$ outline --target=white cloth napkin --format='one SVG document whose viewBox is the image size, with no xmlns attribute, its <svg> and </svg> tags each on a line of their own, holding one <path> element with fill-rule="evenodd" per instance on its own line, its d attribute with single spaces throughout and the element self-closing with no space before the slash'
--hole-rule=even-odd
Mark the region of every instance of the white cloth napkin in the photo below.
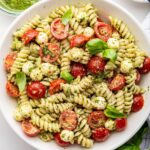
<svg viewBox="0 0 150 150">
<path fill-rule="evenodd" d="M 149 131 L 146 135 L 145 133 L 145 135 L 142 142 L 141 147 L 142 150 L 146 150 L 150 149 L 150 130 Z M 143 25 L 143 27 L 148 35 L 149 38 L 150 36 L 150 11 L 149 13 L 144 20 Z M 150 114 L 147 120 L 149 126 L 149 130 L 150 128 Z"/>
</svg>

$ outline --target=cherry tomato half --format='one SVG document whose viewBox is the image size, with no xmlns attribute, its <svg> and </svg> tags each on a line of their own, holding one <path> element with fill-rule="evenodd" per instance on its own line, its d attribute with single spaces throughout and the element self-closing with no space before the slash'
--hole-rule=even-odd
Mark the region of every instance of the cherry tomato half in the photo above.
<svg viewBox="0 0 150 150">
<path fill-rule="evenodd" d="M 66 147 L 70 145 L 70 142 L 66 142 L 61 139 L 60 134 L 61 133 L 56 133 L 54 136 L 54 138 L 57 144 L 62 147 Z"/>
<path fill-rule="evenodd" d="M 60 88 L 60 84 L 62 83 L 66 83 L 66 81 L 62 79 L 55 79 L 57 80 L 53 80 L 50 85 L 49 91 L 50 95 L 54 95 L 52 94 L 59 92 Z"/>
<path fill-rule="evenodd" d="M 14 84 L 9 81 L 7 81 L 6 86 L 6 90 L 9 95 L 15 98 L 19 97 L 19 91 L 18 87 L 14 85 Z"/>
<path fill-rule="evenodd" d="M 109 88 L 113 91 L 118 91 L 122 89 L 125 85 L 125 76 L 121 74 L 119 74 L 115 76 L 111 82 L 110 81 Z"/>
<path fill-rule="evenodd" d="M 45 46 L 39 50 L 39 54 L 42 60 L 42 61 L 46 62 L 51 63 L 55 62 L 59 57 L 60 53 L 60 46 L 59 48 L 58 44 L 53 43 L 49 43 L 49 44 Z"/>
<path fill-rule="evenodd" d="M 25 45 L 29 43 L 33 40 L 38 36 L 39 32 L 33 29 L 29 29 L 31 30 L 26 31 L 22 37 L 22 40 Z"/>
<path fill-rule="evenodd" d="M 116 131 L 120 132 L 121 131 L 125 130 L 125 129 L 127 126 L 127 119 L 125 118 L 118 118 L 115 120 L 116 130 Z"/>
<path fill-rule="evenodd" d="M 77 115 L 74 111 L 68 110 L 63 112 L 62 112 L 59 119 L 60 124 L 63 129 L 70 130 L 74 130 L 76 128 L 77 124 Z"/>
<path fill-rule="evenodd" d="M 94 129 L 94 128 L 103 127 L 107 119 L 107 118 L 102 111 L 93 111 L 88 117 L 88 123 L 90 127 Z"/>
<path fill-rule="evenodd" d="M 23 122 L 22 120 L 22 128 L 25 134 L 30 137 L 34 137 L 38 135 L 40 133 L 40 129 L 35 126 L 28 120 L 24 120 Z"/>
<path fill-rule="evenodd" d="M 112 27 L 110 25 L 103 22 L 97 22 L 94 27 L 95 33 L 97 37 L 106 42 L 112 35 Z"/>
<path fill-rule="evenodd" d="M 144 74 L 150 72 L 150 58 L 146 57 L 143 64 L 143 67 L 139 70 L 141 74 Z"/>
<path fill-rule="evenodd" d="M 140 81 L 141 79 L 141 75 L 138 70 L 137 73 L 136 80 L 135 81 L 137 85 Z"/>
<path fill-rule="evenodd" d="M 144 99 L 142 95 L 134 95 L 133 100 L 132 108 L 132 112 L 137 112 L 143 108 L 144 104 Z"/>
<path fill-rule="evenodd" d="M 99 127 L 101 128 L 98 128 L 92 131 L 92 137 L 95 141 L 99 142 L 103 142 L 107 140 L 110 135 L 110 131 L 107 129 L 103 127 Z"/>
<path fill-rule="evenodd" d="M 45 97 L 46 91 L 46 86 L 42 84 L 42 83 L 38 81 L 34 81 L 34 82 L 29 83 L 27 87 L 27 95 L 32 98 L 35 99 L 39 99 Z"/>
<path fill-rule="evenodd" d="M 76 47 L 82 46 L 87 40 L 86 36 L 82 35 L 74 35 L 70 40 L 70 46 L 71 48 Z"/>
<path fill-rule="evenodd" d="M 71 68 L 71 74 L 75 77 L 79 77 L 77 76 L 84 77 L 87 73 L 87 71 L 84 65 L 80 63 L 74 63 L 76 62 L 72 63 Z"/>
<path fill-rule="evenodd" d="M 59 40 L 65 39 L 68 35 L 69 28 L 69 24 L 66 25 L 66 26 L 62 23 L 61 18 L 56 18 L 51 24 L 51 32 L 54 37 Z"/>
<path fill-rule="evenodd" d="M 15 60 L 17 56 L 17 53 L 16 52 L 12 52 L 8 54 L 5 59 L 4 66 L 7 72 L 10 72 L 11 68 L 12 67 Z"/>
<path fill-rule="evenodd" d="M 89 71 L 94 74 L 97 74 L 103 71 L 104 71 L 105 66 L 106 64 L 105 60 L 101 57 L 97 56 L 93 56 L 93 58 L 92 56 L 87 65 Z"/>
</svg>

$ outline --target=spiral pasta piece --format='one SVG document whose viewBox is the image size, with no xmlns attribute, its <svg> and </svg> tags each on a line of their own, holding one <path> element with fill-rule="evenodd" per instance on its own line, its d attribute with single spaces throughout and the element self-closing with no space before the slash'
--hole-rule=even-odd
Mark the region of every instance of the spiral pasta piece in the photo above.
<svg viewBox="0 0 150 150">
<path fill-rule="evenodd" d="M 34 114 L 31 115 L 31 120 L 32 124 L 37 126 L 38 127 L 42 130 L 51 132 L 55 132 L 55 133 L 60 131 L 60 125 L 57 123 L 51 123 L 44 121 L 38 116 Z"/>
<path fill-rule="evenodd" d="M 49 141 L 53 140 L 53 134 L 49 132 L 42 132 L 42 134 L 41 132 L 39 136 L 40 140 L 41 140 L 45 142 L 51 142 Z"/>
<path fill-rule="evenodd" d="M 92 109 L 86 109 L 75 107 L 74 110 L 78 116 L 82 116 L 82 118 L 84 118 L 88 117 L 88 116 L 92 111 Z"/>
<path fill-rule="evenodd" d="M 48 122 L 52 122 L 56 121 L 57 118 L 52 116 L 51 114 L 46 114 L 44 115 L 40 118 L 44 121 Z"/>
<path fill-rule="evenodd" d="M 37 100 L 30 99 L 29 102 L 32 107 L 32 108 L 36 108 L 40 106 L 41 102 Z"/>
<path fill-rule="evenodd" d="M 39 116 L 41 117 L 47 114 L 48 113 L 50 112 L 46 109 L 40 107 L 35 109 L 34 108 L 34 113 Z"/>
<path fill-rule="evenodd" d="M 120 33 L 121 37 L 122 37 L 129 40 L 131 42 L 135 42 L 135 38 L 134 37 L 129 30 L 128 26 L 126 24 L 125 25 L 123 21 L 118 19 L 111 16 L 109 16 L 110 21 L 113 27 Z"/>
</svg>

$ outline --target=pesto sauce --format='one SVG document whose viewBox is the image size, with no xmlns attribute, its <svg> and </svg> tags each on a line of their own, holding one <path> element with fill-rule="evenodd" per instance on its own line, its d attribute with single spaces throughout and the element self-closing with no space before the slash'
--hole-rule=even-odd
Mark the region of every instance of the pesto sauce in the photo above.
<svg viewBox="0 0 150 150">
<path fill-rule="evenodd" d="M 25 10 L 26 9 L 38 1 L 39 0 L 0 0 L 0 6 L 1 6 L 9 10 Z"/>
</svg>

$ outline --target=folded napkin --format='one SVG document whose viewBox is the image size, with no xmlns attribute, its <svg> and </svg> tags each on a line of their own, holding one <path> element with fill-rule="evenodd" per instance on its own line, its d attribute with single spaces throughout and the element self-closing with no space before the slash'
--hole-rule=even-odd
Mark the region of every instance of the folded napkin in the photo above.
<svg viewBox="0 0 150 150">
<path fill-rule="evenodd" d="M 149 150 L 150 148 L 150 129 L 149 131 L 149 132 L 145 134 L 144 139 L 143 137 L 143 141 L 141 145 L 141 149 L 144 150 Z M 150 13 L 149 13 L 144 20 L 143 24 L 143 28 L 145 29 L 147 34 L 148 34 L 149 37 L 150 35 Z M 149 127 L 150 128 L 150 114 L 147 120 Z"/>
</svg>

